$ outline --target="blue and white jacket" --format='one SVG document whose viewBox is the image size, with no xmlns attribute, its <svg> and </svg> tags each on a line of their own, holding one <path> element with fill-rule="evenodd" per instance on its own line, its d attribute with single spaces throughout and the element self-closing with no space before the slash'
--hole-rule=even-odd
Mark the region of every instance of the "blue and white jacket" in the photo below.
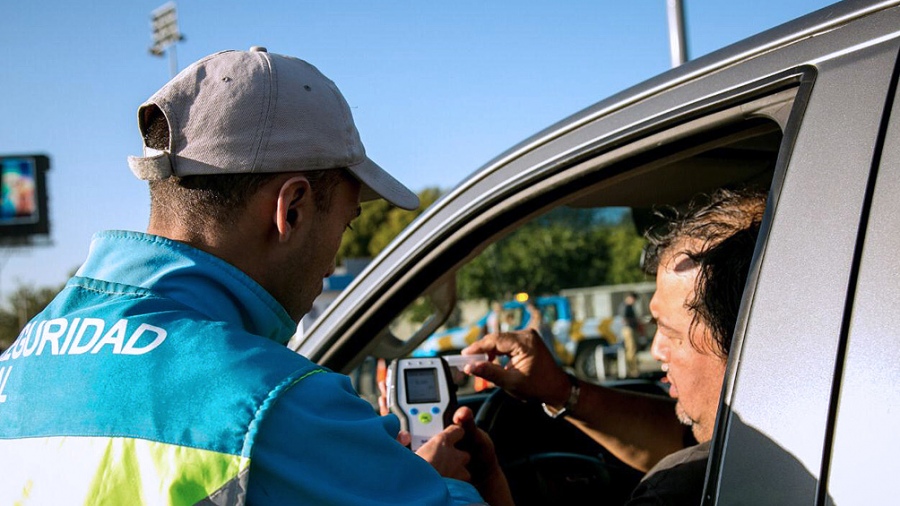
<svg viewBox="0 0 900 506">
<path fill-rule="evenodd" d="M 348 504 L 434 505 L 481 503 L 482 499 L 470 484 L 440 477 L 431 466 L 395 441 L 400 424 L 394 415 L 380 417 L 354 391 L 347 377 L 324 369 L 283 346 L 297 327 L 285 311 L 264 289 L 238 269 L 211 255 L 169 239 L 132 232 L 111 231 L 95 235 L 87 261 L 48 307 L 24 328 L 14 345 L 0 355 L 0 504 Z"/>
</svg>

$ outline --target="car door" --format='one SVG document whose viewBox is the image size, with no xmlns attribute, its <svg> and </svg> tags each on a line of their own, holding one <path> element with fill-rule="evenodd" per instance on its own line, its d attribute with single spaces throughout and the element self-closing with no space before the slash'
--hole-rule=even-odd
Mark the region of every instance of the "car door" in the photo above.
<svg viewBox="0 0 900 506">
<path fill-rule="evenodd" d="M 897 300 L 896 249 L 897 214 L 896 165 L 896 128 L 884 130 L 896 89 L 897 35 L 898 17 L 895 9 L 873 15 L 842 32 L 840 28 L 821 37 L 833 37 L 837 50 L 816 60 L 816 79 L 803 114 L 796 123 L 794 146 L 782 180 L 775 181 L 765 244 L 758 245 L 759 270 L 745 293 L 743 322 L 739 323 L 713 452 L 706 498 L 708 504 L 884 504 L 897 501 L 890 488 L 889 457 L 897 448 L 897 389 L 888 373 L 897 369 L 896 339 L 890 339 L 893 320 L 888 306 Z M 871 31 L 892 25 L 883 37 L 871 39 Z"/>
<path fill-rule="evenodd" d="M 900 263 L 897 258 L 900 247 L 900 162 L 900 104 L 896 96 L 896 71 L 890 120 L 879 138 L 878 147 L 882 149 L 880 159 L 873 160 L 873 184 L 868 215 L 864 217 L 865 234 L 859 238 L 862 245 L 856 252 L 859 259 L 855 288 L 850 291 L 850 313 L 837 376 L 841 384 L 833 393 L 833 437 L 827 464 L 827 495 L 831 500 L 830 504 L 890 504 L 898 499 L 893 485 L 897 459 L 900 454 L 900 389 L 895 383 L 900 370 L 900 349 L 898 345 L 898 318 L 897 303 L 900 299 Z"/>
<path fill-rule="evenodd" d="M 850 481 L 849 465 L 837 460 L 852 454 L 854 423 L 835 400 L 849 403 L 836 376 L 857 363 L 851 321 L 857 280 L 864 281 L 859 259 L 869 236 L 862 233 L 873 188 L 872 169 L 878 155 L 898 50 L 895 34 L 900 23 L 897 9 L 883 4 L 850 2 L 825 9 L 800 22 L 688 64 L 565 119 L 495 158 L 433 205 L 398 237 L 291 346 L 311 359 L 361 380 L 376 374 L 371 360 L 386 360 L 407 355 L 451 318 L 463 299 L 458 282 L 463 270 L 524 228 L 560 210 L 601 211 L 620 206 L 630 210 L 637 228 L 656 205 L 681 205 L 693 195 L 722 186 L 751 183 L 770 189 L 770 202 L 742 307 L 711 456 L 706 494 L 707 504 L 819 504 Z M 497 434 L 498 450 L 521 456 L 528 443 L 544 452 L 551 443 L 545 422 L 530 417 L 513 424 L 528 437 Z M 409 328 L 406 315 L 425 307 L 429 313 Z M 378 396 L 371 383 L 363 395 Z M 828 475 L 835 477 L 833 490 L 828 488 Z"/>
<path fill-rule="evenodd" d="M 573 221 L 575 230 L 590 226 L 602 229 L 609 216 L 626 216 L 620 210 L 627 209 L 634 228 L 643 228 L 656 206 L 681 205 L 699 194 L 722 186 L 750 184 L 769 189 L 791 144 L 783 142 L 783 128 L 790 111 L 804 105 L 813 75 L 810 69 L 800 68 L 743 81 L 743 73 L 713 76 L 733 86 L 676 87 L 616 114 L 601 115 L 592 122 L 566 123 L 562 133 L 506 159 L 454 190 L 408 229 L 396 244 L 359 277 L 311 329 L 327 333 L 309 344 L 309 354 L 323 364 L 352 375 L 360 392 L 375 404 L 377 369 L 372 363 L 415 353 L 417 345 L 435 330 L 430 321 L 442 323 L 465 296 L 455 289 L 469 267 L 502 251 L 513 251 L 523 263 L 538 251 L 526 246 L 520 232 L 549 221 L 557 213 Z M 540 408 L 521 410 L 515 405 L 492 402 L 493 394 L 482 405 L 468 402 L 491 435 L 516 499 L 523 504 L 544 504 L 551 498 L 534 489 L 536 483 L 551 483 L 560 494 L 557 498 L 600 494 L 623 502 L 640 477 L 607 454 L 563 420 L 550 420 Z M 609 252 L 593 247 L 575 249 L 582 275 L 588 285 L 588 263 Z M 421 327 L 401 332 L 422 299 L 429 299 L 432 315 L 419 319 Z M 571 266 L 572 262 L 535 262 L 532 277 L 543 278 L 545 266 Z M 487 276 L 493 284 L 504 283 L 488 268 Z M 640 389 L 653 385 L 653 378 L 646 378 Z M 649 365 L 659 374 L 659 368 L 651 358 Z M 637 267 L 639 254 L 630 260 Z"/>
</svg>

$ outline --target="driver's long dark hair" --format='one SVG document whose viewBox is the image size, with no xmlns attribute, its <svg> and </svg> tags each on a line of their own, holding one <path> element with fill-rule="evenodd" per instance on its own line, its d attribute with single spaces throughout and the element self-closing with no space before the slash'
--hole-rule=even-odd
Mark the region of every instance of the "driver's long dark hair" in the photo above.
<svg viewBox="0 0 900 506">
<path fill-rule="evenodd" d="M 699 266 L 694 295 L 685 305 L 694 315 L 693 325 L 702 320 L 712 334 L 715 354 L 723 358 L 728 356 L 742 296 L 766 203 L 766 192 L 754 189 L 737 190 L 719 189 L 709 195 L 696 198 L 683 210 L 669 208 L 657 211 L 664 224 L 650 229 L 645 235 L 648 241 L 643 266 L 646 272 L 653 274 L 658 269 L 661 258 L 684 253 Z M 699 343 L 691 343 L 699 350 Z"/>
</svg>

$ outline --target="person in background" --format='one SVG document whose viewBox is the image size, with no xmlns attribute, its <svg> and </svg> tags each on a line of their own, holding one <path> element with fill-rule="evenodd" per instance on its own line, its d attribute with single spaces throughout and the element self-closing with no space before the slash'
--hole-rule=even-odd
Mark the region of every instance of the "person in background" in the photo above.
<svg viewBox="0 0 900 506">
<path fill-rule="evenodd" d="M 0 357 L 7 370 L 0 410 L 0 504 L 348 504 L 430 504 L 511 503 L 507 487 L 488 436 L 475 428 L 471 409 L 456 411 L 454 423 L 414 454 L 397 442 L 399 422 L 394 415 L 379 416 L 355 393 L 348 377 L 330 371 L 284 347 L 332 272 L 343 232 L 360 213 L 360 201 L 382 198 L 406 210 L 418 207 L 418 197 L 367 157 L 346 102 L 334 84 L 306 61 L 253 48 L 216 53 L 191 65 L 153 95 L 137 112 L 145 155 L 128 159 L 132 173 L 149 183 L 151 205 L 148 232 L 109 231 L 95 234 L 87 260 L 52 303 L 23 329 L 15 344 Z"/>
<path fill-rule="evenodd" d="M 484 332 L 486 334 L 500 332 L 501 322 L 503 314 L 502 304 L 498 301 L 494 301 L 491 305 L 491 308 L 486 320 Z"/>
<path fill-rule="evenodd" d="M 539 307 L 530 297 L 526 303 L 526 307 L 529 317 L 527 325 L 527 329 L 533 329 L 540 335 L 543 340 L 545 345 L 557 363 L 561 363 L 556 348 L 556 344 L 555 337 L 549 325 L 545 322 Z"/>
<path fill-rule="evenodd" d="M 466 372 L 489 380 L 518 398 L 541 401 L 549 416 L 566 418 L 630 466 L 647 473 L 634 492 L 628 505 L 700 505 L 708 457 L 733 333 L 766 201 L 765 193 L 752 190 L 719 190 L 705 199 L 695 200 L 684 213 L 670 212 L 664 226 L 649 232 L 645 269 L 656 275 L 657 288 L 649 306 L 657 328 L 650 351 L 661 364 L 671 399 L 642 395 L 579 381 L 559 367 L 534 329 L 489 335 L 464 349 L 463 354 L 487 353 L 489 361 L 466 365 Z M 510 357 L 506 367 L 491 362 L 501 354 Z"/>
<path fill-rule="evenodd" d="M 624 346 L 627 375 L 633 377 L 639 375 L 637 360 L 637 339 L 636 334 L 640 328 L 640 323 L 637 315 L 636 304 L 639 298 L 637 292 L 629 292 L 625 296 L 622 302 L 617 309 L 618 331 Z"/>
</svg>

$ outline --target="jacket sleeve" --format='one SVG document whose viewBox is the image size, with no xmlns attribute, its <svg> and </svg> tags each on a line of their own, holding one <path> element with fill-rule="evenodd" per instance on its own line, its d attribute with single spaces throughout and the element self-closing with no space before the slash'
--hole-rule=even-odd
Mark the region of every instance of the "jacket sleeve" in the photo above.
<svg viewBox="0 0 900 506">
<path fill-rule="evenodd" d="M 275 504 L 418 505 L 442 505 L 485 504 L 472 485 L 456 480 L 443 478 L 425 461 L 395 441 L 400 423 L 394 415 L 378 416 L 370 404 L 358 396 L 346 376 L 324 371 L 308 376 L 287 390 L 269 410 L 259 425 L 251 456 L 248 502 L 255 505 Z"/>
</svg>

